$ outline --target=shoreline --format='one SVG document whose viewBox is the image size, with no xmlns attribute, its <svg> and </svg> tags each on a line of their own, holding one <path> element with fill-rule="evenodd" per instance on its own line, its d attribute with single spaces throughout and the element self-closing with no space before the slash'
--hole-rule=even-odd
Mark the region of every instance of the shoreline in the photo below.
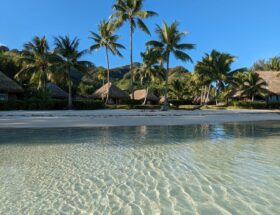
<svg viewBox="0 0 280 215">
<path fill-rule="evenodd" d="M 280 121 L 280 111 L 260 110 L 197 110 L 193 111 L 183 110 L 173 110 L 166 112 L 145 110 L 104 110 L 82 111 L 74 111 L 69 110 L 65 111 L 0 111 L 0 128 L 72 128 L 95 127 L 107 127 L 130 126 L 170 126 L 183 125 L 206 124 L 215 124 L 228 123 L 243 122 L 266 121 Z"/>
</svg>

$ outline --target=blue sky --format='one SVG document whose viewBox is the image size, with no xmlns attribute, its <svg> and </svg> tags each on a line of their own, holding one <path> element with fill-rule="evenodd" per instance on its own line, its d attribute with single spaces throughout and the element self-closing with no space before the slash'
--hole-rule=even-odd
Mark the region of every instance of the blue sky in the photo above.
<svg viewBox="0 0 280 215">
<path fill-rule="evenodd" d="M 162 24 L 162 19 L 170 23 L 175 20 L 179 21 L 181 30 L 187 30 L 190 34 L 185 38 L 185 42 L 196 44 L 196 49 L 189 52 L 194 61 L 200 60 L 205 52 L 209 52 L 213 49 L 230 53 L 238 58 L 233 67 L 247 67 L 260 58 L 268 58 L 280 54 L 280 29 L 279 25 L 280 17 L 280 0 L 171 0 L 146 0 L 144 8 L 155 11 L 160 15 L 145 21 L 154 35 L 150 37 L 137 30 L 134 37 L 134 51 L 135 61 L 140 61 L 139 53 L 145 50 L 145 42 L 156 37 L 154 33 L 155 24 Z M 36 35 L 41 36 L 45 35 L 49 40 L 51 46 L 55 35 L 68 35 L 72 37 L 77 37 L 81 39 L 81 49 L 85 49 L 89 47 L 91 42 L 88 38 L 90 30 L 97 31 L 97 27 L 100 20 L 108 18 L 112 11 L 111 7 L 115 0 L 1 0 L 0 5 L 1 10 L 0 17 L 0 43 L 4 44 L 11 48 L 21 49 L 23 44 L 29 41 Z M 127 24 L 117 32 L 121 37 L 120 42 L 128 48 L 123 53 L 125 58 L 111 57 L 111 67 L 120 66 L 129 63 L 129 30 Z M 92 61 L 97 65 L 105 65 L 105 52 L 101 50 L 85 57 L 87 59 Z M 185 63 L 172 59 L 171 66 L 181 65 L 191 70 L 194 64 Z"/>
</svg>

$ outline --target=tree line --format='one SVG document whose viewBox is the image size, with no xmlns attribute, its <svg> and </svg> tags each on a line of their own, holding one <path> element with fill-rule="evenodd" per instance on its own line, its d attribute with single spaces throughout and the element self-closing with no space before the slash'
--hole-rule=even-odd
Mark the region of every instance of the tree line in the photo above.
<svg viewBox="0 0 280 215">
<path fill-rule="evenodd" d="M 111 82 L 110 77 L 110 62 L 109 53 L 115 56 L 122 57 L 122 50 L 126 48 L 118 42 L 120 36 L 116 33 L 126 22 L 129 26 L 130 73 L 123 78 L 130 79 L 127 90 L 132 94 L 132 99 L 134 99 L 134 92 L 135 88 L 141 88 L 145 87 L 147 92 L 159 90 L 164 96 L 164 110 L 167 109 L 169 95 L 177 100 L 184 99 L 189 99 L 196 100 L 202 104 L 206 104 L 213 98 L 217 101 L 226 99 L 232 91 L 239 91 L 242 96 L 250 97 L 253 102 L 257 95 L 265 95 L 267 92 L 265 85 L 267 84 L 254 72 L 260 70 L 280 70 L 280 61 L 278 57 L 273 58 L 269 61 L 261 60 L 255 63 L 251 69 L 243 68 L 232 70 L 231 67 L 236 58 L 232 55 L 214 50 L 210 53 L 205 54 L 201 60 L 197 62 L 193 73 L 189 73 L 185 71 L 180 71 L 172 74 L 170 67 L 170 58 L 172 54 L 175 58 L 184 62 L 193 62 L 187 51 L 195 48 L 194 44 L 186 43 L 182 42 L 188 33 L 179 30 L 179 23 L 175 21 L 169 25 L 164 20 L 162 26 L 157 25 L 155 32 L 157 36 L 157 40 L 151 40 L 146 43 L 146 52 L 140 53 L 142 60 L 141 66 L 134 67 L 133 53 L 133 36 L 136 28 L 140 29 L 147 34 L 152 35 L 144 20 L 158 15 L 155 11 L 144 10 L 144 0 L 117 0 L 113 6 L 113 13 L 108 20 L 102 20 L 98 27 L 98 31 L 90 31 L 89 38 L 92 42 L 91 46 L 85 50 L 79 50 L 79 41 L 76 37 L 72 39 L 68 36 L 59 36 L 54 38 L 54 49 L 50 50 L 48 42 L 45 37 L 40 38 L 36 36 L 33 40 L 25 44 L 22 51 L 14 51 L 0 50 L 0 69 L 8 71 L 10 69 L 17 71 L 14 77 L 21 82 L 37 84 L 37 89 L 46 94 L 46 83 L 50 80 L 60 81 L 66 83 L 68 90 L 68 107 L 72 108 L 72 92 L 74 81 L 71 75 L 71 71 L 78 71 L 84 73 L 86 78 L 92 75 L 103 81 L 103 85 Z M 82 59 L 85 54 L 103 48 L 106 56 L 106 76 L 104 73 L 104 68 L 96 68 L 93 63 Z"/>
</svg>

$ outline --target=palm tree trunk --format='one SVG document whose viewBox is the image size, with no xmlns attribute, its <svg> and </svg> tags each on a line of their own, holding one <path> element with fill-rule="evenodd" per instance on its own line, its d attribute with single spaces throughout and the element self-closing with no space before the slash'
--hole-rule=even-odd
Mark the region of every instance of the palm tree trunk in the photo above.
<svg viewBox="0 0 280 215">
<path fill-rule="evenodd" d="M 149 87 L 147 87 L 146 90 L 146 92 L 143 104 L 144 106 L 146 104 L 149 91 Z"/>
<path fill-rule="evenodd" d="M 169 55 L 168 53 L 167 60 L 167 66 L 165 74 L 165 82 L 166 80 L 165 85 L 165 90 L 164 94 L 165 93 L 164 97 L 165 98 L 163 111 L 164 110 L 165 111 L 169 110 L 168 109 L 168 84 L 169 68 Z"/>
<path fill-rule="evenodd" d="M 108 52 L 108 48 L 106 45 L 106 55 L 107 69 L 107 80 L 108 88 L 110 87 L 110 70 L 109 57 Z M 109 88 L 108 91 L 108 92 L 106 96 L 106 102 L 105 102 L 107 105 L 109 98 Z"/>
<path fill-rule="evenodd" d="M 251 101 L 254 102 L 255 98 L 255 97 L 256 96 L 252 95 Z"/>
<path fill-rule="evenodd" d="M 211 87 L 211 82 L 208 87 L 208 89 L 205 103 L 208 104 L 209 102 L 210 93 Z"/>
<path fill-rule="evenodd" d="M 133 75 L 133 27 L 132 20 L 130 20 L 130 65 L 131 81 L 131 86 L 132 100 L 134 100 L 134 88 L 133 84 L 134 80 Z"/>
<path fill-rule="evenodd" d="M 70 68 L 68 68 L 68 108 L 71 109 L 73 105 L 72 104 L 72 85 L 70 73 Z"/>
</svg>

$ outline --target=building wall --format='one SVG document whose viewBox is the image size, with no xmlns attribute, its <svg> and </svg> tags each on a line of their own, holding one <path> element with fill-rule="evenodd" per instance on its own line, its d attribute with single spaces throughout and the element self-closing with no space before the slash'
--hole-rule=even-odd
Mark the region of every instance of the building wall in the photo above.
<svg viewBox="0 0 280 215">
<path fill-rule="evenodd" d="M 268 101 L 271 102 L 280 102 L 280 95 L 272 95 L 268 97 Z"/>
</svg>

